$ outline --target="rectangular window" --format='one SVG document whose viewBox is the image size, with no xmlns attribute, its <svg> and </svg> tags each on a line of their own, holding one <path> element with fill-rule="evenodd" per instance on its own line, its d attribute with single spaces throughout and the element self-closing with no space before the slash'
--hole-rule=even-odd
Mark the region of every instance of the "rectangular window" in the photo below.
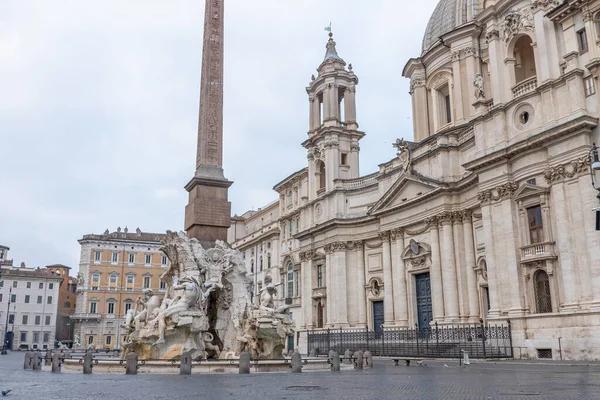
<svg viewBox="0 0 600 400">
<path fill-rule="evenodd" d="M 100 262 L 101 260 L 101 252 L 99 251 L 95 251 L 94 254 L 94 261 L 96 262 Z"/>
<path fill-rule="evenodd" d="M 25 295 L 25 303 L 30 303 L 30 295 Z"/>
<path fill-rule="evenodd" d="M 347 153 L 341 153 L 341 165 L 347 165 Z"/>
<path fill-rule="evenodd" d="M 3 296 L 4 295 L 0 293 L 0 302 L 2 302 Z"/>
<path fill-rule="evenodd" d="M 167 258 L 164 254 L 161 259 L 161 264 L 163 265 L 167 265 Z"/>
<path fill-rule="evenodd" d="M 111 302 L 109 302 L 108 305 L 108 309 L 107 313 L 110 314 L 114 314 L 114 307 L 115 303 Z"/>
<path fill-rule="evenodd" d="M 143 282 L 143 288 L 148 289 L 146 288 L 150 288 L 151 281 L 151 277 L 147 276 L 145 276 Z"/>
<path fill-rule="evenodd" d="M 588 50 L 588 43 L 587 36 L 585 28 L 577 32 L 577 34 L 579 49 L 580 53 L 586 53 Z"/>
<path fill-rule="evenodd" d="M 50 325 L 51 321 L 51 316 L 45 316 L 45 325 Z"/>
<path fill-rule="evenodd" d="M 94 336 L 92 335 L 91 334 L 88 338 L 88 344 L 93 344 L 94 342 Z"/>
<path fill-rule="evenodd" d="M 45 343 L 49 342 L 49 332 L 48 334 L 47 332 L 43 334 L 43 342 Z"/>
<path fill-rule="evenodd" d="M 112 262 L 118 262 L 118 252 L 113 252 L 112 255 Z"/>
<path fill-rule="evenodd" d="M 166 289 L 166 282 L 162 281 L 160 283 L 160 289 Z"/>
<path fill-rule="evenodd" d="M 31 288 L 31 282 L 27 282 L 26 287 L 27 288 Z"/>
<path fill-rule="evenodd" d="M 298 297 L 299 295 L 299 273 L 297 270 L 294 274 L 295 288 L 295 297 Z"/>
<path fill-rule="evenodd" d="M 49 290 L 52 290 L 53 288 L 53 283 L 49 283 Z"/>
<path fill-rule="evenodd" d="M 317 265 L 317 288 L 322 288 L 323 286 L 323 266 L 321 265 Z"/>
<path fill-rule="evenodd" d="M 291 239 L 293 232 L 293 220 L 290 220 L 289 223 L 289 236 Z"/>
<path fill-rule="evenodd" d="M 48 296 L 47 299 L 47 304 L 52 304 L 52 296 Z"/>
<path fill-rule="evenodd" d="M 41 316 L 37 315 L 35 317 L 35 325 L 40 325 L 41 321 Z"/>
<path fill-rule="evenodd" d="M 18 281 L 13 281 L 13 288 L 17 288 L 18 284 Z"/>
<path fill-rule="evenodd" d="M 151 255 L 147 254 L 146 256 L 145 254 L 145 264 L 151 264 Z"/>
<path fill-rule="evenodd" d="M 450 96 L 448 93 L 444 98 L 445 109 L 446 117 L 446 123 L 450 123 L 452 121 L 451 106 Z"/>
<path fill-rule="evenodd" d="M 132 305 L 132 303 L 128 302 L 126 302 L 125 305 L 125 313 L 126 313 L 131 309 Z"/>
<path fill-rule="evenodd" d="M 262 255 L 259 261 L 259 271 L 262 271 L 263 269 L 263 260 Z"/>
<path fill-rule="evenodd" d="M 43 282 L 40 282 L 39 285 L 39 289 L 43 289 Z"/>
<path fill-rule="evenodd" d="M 90 313 L 94 314 L 97 313 L 97 303 L 95 302 L 91 302 L 90 305 Z"/>
<path fill-rule="evenodd" d="M 27 340 L 27 332 L 25 331 L 21 331 L 20 334 L 20 341 L 22 342 L 26 342 Z"/>
<path fill-rule="evenodd" d="M 38 296 L 37 299 L 37 304 L 42 304 L 43 298 L 42 296 Z"/>
<path fill-rule="evenodd" d="M 286 239 L 286 225 L 284 222 L 283 226 L 283 230 L 282 231 L 283 235 L 283 239 Z"/>
<path fill-rule="evenodd" d="M 27 325 L 28 321 L 28 315 L 22 315 L 22 325 Z"/>
<path fill-rule="evenodd" d="M 111 285 L 116 284 L 117 280 L 117 275 L 115 274 L 111 274 L 109 277 L 109 281 Z"/>
<path fill-rule="evenodd" d="M 34 332 L 33 335 L 33 342 L 35 343 L 39 343 L 39 332 Z"/>
<path fill-rule="evenodd" d="M 4 281 L 2 281 L 4 280 L 0 281 L 0 288 L 4 287 Z"/>
<path fill-rule="evenodd" d="M 135 262 L 135 253 L 131 253 L 129 254 L 129 258 L 128 262 L 132 264 Z"/>
<path fill-rule="evenodd" d="M 288 278 L 287 297 L 289 298 L 293 297 L 294 284 L 293 281 L 293 272 L 291 271 L 289 272 L 288 273 Z"/>
<path fill-rule="evenodd" d="M 8 323 L 10 324 L 14 324 L 15 320 L 15 316 L 14 314 L 10 314 L 9 317 Z"/>
<path fill-rule="evenodd" d="M 535 206 L 527 209 L 528 220 L 529 226 L 530 242 L 531 244 L 543 242 L 544 238 L 543 226 L 542 217 L 541 206 Z"/>
<path fill-rule="evenodd" d="M 593 75 L 591 75 L 583 79 L 585 94 L 586 97 L 593 96 L 596 92 L 595 87 L 595 83 Z"/>
<path fill-rule="evenodd" d="M 270 254 L 267 258 L 267 268 L 270 269 L 271 267 L 271 258 Z"/>
<path fill-rule="evenodd" d="M 98 283 L 99 281 L 100 275 L 98 274 L 94 274 L 92 278 L 92 282 L 94 283 Z"/>
<path fill-rule="evenodd" d="M 108 335 L 107 337 L 106 335 L 106 345 L 111 345 L 112 343 L 112 336 Z"/>
<path fill-rule="evenodd" d="M 11 303 L 16 303 L 16 294 L 12 294 L 11 297 Z"/>
<path fill-rule="evenodd" d="M 134 276 L 132 275 L 128 275 L 126 279 L 127 279 L 127 284 L 129 285 L 134 283 Z"/>
</svg>

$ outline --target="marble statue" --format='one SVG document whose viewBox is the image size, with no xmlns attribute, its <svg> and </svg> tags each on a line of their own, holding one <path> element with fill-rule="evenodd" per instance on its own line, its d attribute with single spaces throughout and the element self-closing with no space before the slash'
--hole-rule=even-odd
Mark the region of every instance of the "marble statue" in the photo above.
<svg viewBox="0 0 600 400">
<path fill-rule="evenodd" d="M 473 84 L 475 87 L 475 97 L 476 99 L 483 98 L 485 97 L 484 86 L 484 82 L 481 73 L 476 73 L 475 78 Z"/>
<path fill-rule="evenodd" d="M 177 233 L 168 231 L 160 247 L 170 260 L 161 278 L 168 288 L 162 300 L 150 290 L 144 291 L 144 299 L 137 299 L 136 306 L 127 316 L 123 326 L 128 332 L 122 358 L 134 350 L 140 358 L 153 359 L 178 359 L 183 352 L 190 352 L 195 359 L 222 358 L 237 357 L 243 351 L 249 351 L 254 358 L 281 358 L 287 337 L 294 334 L 287 306 L 277 308 L 274 301 L 279 284 L 273 284 L 269 276 L 265 281 L 266 286 L 261 292 L 258 304 L 252 303 L 252 281 L 247 275 L 241 253 L 222 241 L 216 241 L 213 248 L 206 249 L 194 238 L 189 238 L 182 232 Z M 144 306 L 138 314 L 138 305 Z"/>
<path fill-rule="evenodd" d="M 75 348 L 79 348 L 81 346 L 79 334 L 75 334 L 74 336 L 73 347 Z"/>
<path fill-rule="evenodd" d="M 82 273 L 80 272 L 78 272 L 77 275 L 78 286 L 83 286 L 84 284 L 84 277 Z"/>
</svg>

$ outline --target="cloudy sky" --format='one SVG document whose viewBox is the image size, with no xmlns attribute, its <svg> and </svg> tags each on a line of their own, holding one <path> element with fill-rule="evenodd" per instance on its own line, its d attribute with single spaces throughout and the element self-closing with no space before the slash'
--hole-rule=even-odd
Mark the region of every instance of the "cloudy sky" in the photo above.
<svg viewBox="0 0 600 400">
<path fill-rule="evenodd" d="M 154 232 L 182 229 L 187 195 L 183 187 L 194 174 L 202 43 L 204 0 L 1 0 L 0 13 L 0 244 L 8 245 L 14 262 L 37 267 L 59 262 L 78 269 L 80 236 L 126 226 Z M 331 20 L 339 55 L 352 64 L 360 81 L 357 92 L 358 122 L 367 135 L 361 142 L 361 175 L 376 171 L 378 164 L 395 156 L 391 143 L 397 138 L 413 139 L 408 81 L 400 75 L 407 59 L 420 55 L 421 38 L 437 0 L 406 1 L 392 0 L 226 0 L 224 164 L 225 176 L 235 182 L 229 191 L 233 214 L 262 206 L 278 198 L 272 186 L 307 163 L 301 143 L 305 138 L 308 124 L 308 101 L 305 89 L 325 53 L 327 34 L 323 29 Z"/>
</svg>

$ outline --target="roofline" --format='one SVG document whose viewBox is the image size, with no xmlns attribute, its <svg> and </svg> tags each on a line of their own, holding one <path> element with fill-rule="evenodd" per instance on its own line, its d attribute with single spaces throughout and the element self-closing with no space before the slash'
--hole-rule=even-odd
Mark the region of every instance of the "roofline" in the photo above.
<svg viewBox="0 0 600 400">
<path fill-rule="evenodd" d="M 305 172 L 309 173 L 308 172 L 308 167 L 305 167 L 293 173 L 288 176 L 278 183 L 273 186 L 273 190 L 277 191 L 277 188 L 281 186 L 286 183 L 286 182 L 292 178 Z"/>
</svg>

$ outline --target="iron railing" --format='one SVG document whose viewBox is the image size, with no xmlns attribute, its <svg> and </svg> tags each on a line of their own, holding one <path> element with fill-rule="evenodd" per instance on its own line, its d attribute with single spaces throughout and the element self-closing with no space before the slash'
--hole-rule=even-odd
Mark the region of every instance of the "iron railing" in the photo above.
<svg viewBox="0 0 600 400">
<path fill-rule="evenodd" d="M 445 325 L 441 326 L 436 323 L 431 328 L 385 328 L 377 332 L 364 329 L 357 330 L 347 329 L 331 329 L 308 332 L 308 352 L 315 355 L 327 355 L 331 349 L 342 355 L 348 349 L 353 352 L 359 350 L 364 351 L 368 350 L 375 356 L 403 357 L 446 358 L 462 358 L 462 351 L 466 351 L 471 358 L 481 359 L 494 358 L 513 358 L 511 322 L 507 320 L 507 324 L 476 324 L 451 326 Z"/>
</svg>

